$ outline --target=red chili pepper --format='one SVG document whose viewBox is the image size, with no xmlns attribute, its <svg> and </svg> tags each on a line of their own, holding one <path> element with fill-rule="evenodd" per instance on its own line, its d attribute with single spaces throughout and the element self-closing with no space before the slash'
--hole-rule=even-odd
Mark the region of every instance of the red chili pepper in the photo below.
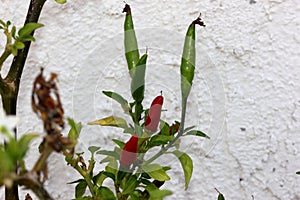
<svg viewBox="0 0 300 200">
<path fill-rule="evenodd" d="M 155 132 L 158 126 L 158 124 L 160 120 L 161 112 L 163 101 L 164 99 L 162 95 L 160 95 L 155 98 L 152 103 L 148 114 L 146 118 L 145 124 L 145 128 L 150 131 Z"/>
<path fill-rule="evenodd" d="M 173 123 L 171 127 L 170 125 L 170 132 L 169 130 L 170 135 L 172 135 L 178 132 L 179 128 L 178 124 L 176 122 L 174 125 Z M 175 129 L 173 129 L 174 127 Z M 174 132 L 172 131 L 174 130 Z"/>
<path fill-rule="evenodd" d="M 133 135 L 130 139 L 131 140 L 127 141 L 122 150 L 120 157 L 120 164 L 123 166 L 129 166 L 135 161 L 137 157 L 138 145 L 138 137 L 137 135 Z"/>
</svg>

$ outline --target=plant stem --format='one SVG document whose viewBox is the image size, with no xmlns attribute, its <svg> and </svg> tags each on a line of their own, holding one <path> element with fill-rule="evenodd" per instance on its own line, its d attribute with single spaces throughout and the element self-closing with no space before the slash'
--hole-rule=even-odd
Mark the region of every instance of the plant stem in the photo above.
<svg viewBox="0 0 300 200">
<path fill-rule="evenodd" d="M 85 171 L 76 163 L 74 166 L 72 165 L 74 168 L 75 169 L 76 169 L 85 180 L 87 184 L 92 195 L 92 197 L 95 197 L 95 193 L 93 188 L 93 184 L 90 178 L 88 173 L 85 172 L 87 171 Z"/>
<path fill-rule="evenodd" d="M 43 186 L 38 180 L 38 177 L 36 172 L 32 172 L 32 171 L 20 176 L 19 176 L 16 182 L 17 182 L 17 184 L 25 186 L 27 188 L 32 190 L 40 200 L 54 200 Z"/>
<path fill-rule="evenodd" d="M 0 87 L 1 87 L 0 91 L 2 98 L 2 104 L 6 114 L 11 115 L 16 115 L 16 111 L 17 99 L 22 72 L 24 67 L 25 63 L 29 50 L 31 42 L 24 42 L 25 46 L 24 49 L 18 51 L 18 54 L 14 58 L 9 70 L 7 77 L 3 80 L 0 76 Z M 30 3 L 26 18 L 25 23 L 38 22 L 38 20 L 44 4 L 47 0 L 31 0 Z M 5 200 L 19 200 L 18 193 L 18 188 L 16 184 L 11 188 L 5 188 Z M 15 137 L 17 137 L 17 133 L 15 133 Z"/>
<path fill-rule="evenodd" d="M 9 56 L 11 53 L 11 51 L 9 51 L 5 49 L 5 50 L 0 57 L 0 69 L 1 71 L 4 62 Z"/>
<path fill-rule="evenodd" d="M 177 135 L 166 147 L 162 148 L 161 149 L 161 150 L 148 160 L 144 163 L 146 164 L 149 164 L 155 160 L 167 151 L 179 138 L 183 135 L 184 131 L 185 116 L 186 112 L 187 98 L 184 98 L 182 101 L 182 105 L 181 120 L 179 133 Z"/>
<path fill-rule="evenodd" d="M 45 142 L 45 146 L 39 158 L 35 164 L 32 170 L 34 172 L 38 172 L 42 171 L 45 165 L 48 158 L 53 151 L 52 147 L 50 146 L 46 143 Z"/>
</svg>

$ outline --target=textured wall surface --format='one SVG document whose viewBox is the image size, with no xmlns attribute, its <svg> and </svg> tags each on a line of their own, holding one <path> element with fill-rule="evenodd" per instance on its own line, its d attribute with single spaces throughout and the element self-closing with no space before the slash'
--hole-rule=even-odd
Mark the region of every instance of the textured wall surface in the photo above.
<svg viewBox="0 0 300 200">
<path fill-rule="evenodd" d="M 148 46 L 149 58 L 146 81 L 146 97 L 144 105 L 148 106 L 153 98 L 162 90 L 166 100 L 163 107 L 169 111 L 162 114 L 163 119 L 170 121 L 180 117 L 179 67 L 184 35 L 189 23 L 197 17 L 200 11 L 207 28 L 197 27 L 197 69 L 192 94 L 189 99 L 187 124 L 196 126 L 210 135 L 212 139 L 191 138 L 182 141 L 182 150 L 188 152 L 194 160 L 194 173 L 188 190 L 184 191 L 184 180 L 182 170 L 176 159 L 166 157 L 165 162 L 173 167 L 170 173 L 172 180 L 164 186 L 173 190 L 174 195 L 166 199 L 217 199 L 216 187 L 225 194 L 226 199 L 251 199 L 252 194 L 256 200 L 274 199 L 293 200 L 300 200 L 300 177 L 294 173 L 300 169 L 300 139 L 299 135 L 300 123 L 300 2 L 296 0 L 189 0 L 185 1 L 173 0 L 127 0 L 131 6 L 140 47 L 142 53 Z M 36 132 L 42 133 L 42 126 L 39 120 L 31 111 L 30 100 L 33 79 L 37 74 L 41 66 L 45 67 L 47 73 L 54 72 L 59 74 L 59 88 L 66 115 L 84 123 L 112 114 L 124 116 L 119 106 L 101 94 L 101 90 L 114 90 L 129 98 L 129 81 L 123 49 L 123 36 L 122 32 L 124 16 L 121 12 L 124 5 L 122 1 L 92 1 L 70 0 L 64 5 L 58 5 L 52 0 L 47 0 L 39 21 L 46 26 L 36 32 L 37 41 L 32 45 L 22 78 L 18 109 L 18 116 L 21 122 L 18 127 L 19 133 Z M 49 179 L 46 183 L 46 187 L 56 199 L 67 200 L 73 198 L 74 187 L 65 183 L 75 180 L 79 177 L 71 168 L 66 166 L 63 157 L 59 155 L 52 155 L 49 164 Z M 112 138 L 120 138 L 127 140 L 128 136 L 121 133 L 116 129 L 85 126 L 81 135 L 78 151 L 87 151 L 88 146 L 97 145 L 107 149 L 112 149 Z M 30 0 L 0 0 L 0 18 L 11 21 L 19 28 L 23 23 Z M 28 168 L 32 165 L 37 157 L 37 146 L 40 141 L 35 141 L 28 157 Z M 0 48 L 4 46 L 4 37 L 0 35 Z M 4 189 L 0 190 L 0 199 L 4 198 Z M 10 62 L 6 62 L 5 67 L 9 66 Z"/>
</svg>

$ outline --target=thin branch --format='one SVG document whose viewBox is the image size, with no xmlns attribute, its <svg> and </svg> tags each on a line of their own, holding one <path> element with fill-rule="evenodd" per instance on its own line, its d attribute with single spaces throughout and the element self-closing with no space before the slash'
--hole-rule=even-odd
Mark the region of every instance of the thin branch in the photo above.
<svg viewBox="0 0 300 200">
<path fill-rule="evenodd" d="M 179 133 L 177 135 L 166 147 L 162 148 L 161 149 L 161 150 L 148 160 L 144 163 L 148 164 L 154 161 L 155 160 L 167 151 L 183 134 L 184 132 L 185 117 L 186 111 L 187 99 L 183 99 L 182 103 L 182 107 L 181 120 Z"/>
<path fill-rule="evenodd" d="M 7 77 L 1 80 L 1 85 L 2 89 L 0 90 L 2 98 L 2 103 L 4 109 L 8 115 L 16 115 L 17 98 L 18 94 L 21 77 L 22 73 L 25 63 L 29 50 L 31 42 L 24 42 L 25 46 L 24 49 L 18 51 L 18 54 L 14 58 L 9 71 Z M 31 0 L 30 3 L 25 22 L 25 24 L 32 22 L 37 23 L 44 4 L 47 0 Z M 5 200 L 19 200 L 18 193 L 18 187 L 19 186 L 15 185 L 11 188 L 5 188 Z M 17 137 L 17 133 L 15 133 L 15 137 Z M 35 33 L 33 31 L 32 35 Z"/>
<path fill-rule="evenodd" d="M 18 177 L 19 178 L 15 181 L 20 185 L 22 185 L 29 189 L 31 189 L 36 195 L 41 200 L 54 200 L 44 187 L 42 183 L 38 181 L 38 176 L 36 172 L 30 172 Z"/>
</svg>

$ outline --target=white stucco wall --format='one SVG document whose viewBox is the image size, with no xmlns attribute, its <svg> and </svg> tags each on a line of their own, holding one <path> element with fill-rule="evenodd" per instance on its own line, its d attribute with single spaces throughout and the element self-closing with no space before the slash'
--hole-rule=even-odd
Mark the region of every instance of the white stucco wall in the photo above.
<svg viewBox="0 0 300 200">
<path fill-rule="evenodd" d="M 207 28 L 197 27 L 197 69 L 192 94 L 189 101 L 187 125 L 195 125 L 212 136 L 210 141 L 197 138 L 192 138 L 183 141 L 182 149 L 190 154 L 194 161 L 194 173 L 188 190 L 184 191 L 184 183 L 182 170 L 175 158 L 167 158 L 166 163 L 172 166 L 170 174 L 172 180 L 164 185 L 175 193 L 167 199 L 216 199 L 217 195 L 215 187 L 222 191 L 227 199 L 251 199 L 252 194 L 256 200 L 274 199 L 293 200 L 300 199 L 300 177 L 294 173 L 300 169 L 300 139 L 299 135 L 300 123 L 300 35 L 300 2 L 296 0 L 231 0 L 189 0 L 185 1 L 173 0 L 149 0 L 143 1 L 131 0 L 127 2 L 131 5 L 140 48 L 142 52 L 148 47 L 149 53 L 145 106 L 149 106 L 152 99 L 163 89 L 165 100 L 164 108 L 169 111 L 163 113 L 162 117 L 170 122 L 180 116 L 179 66 L 184 35 L 189 24 L 201 12 Z M 59 74 L 59 88 L 66 115 L 84 123 L 112 114 L 124 116 L 119 106 L 101 94 L 101 90 L 114 90 L 129 98 L 129 78 L 123 51 L 123 39 L 122 30 L 124 16 L 121 12 L 124 5 L 122 1 L 92 1 L 70 0 L 64 5 L 58 5 L 52 0 L 47 0 L 39 22 L 46 26 L 36 32 L 37 41 L 32 45 L 22 78 L 18 110 L 18 116 L 22 122 L 18 127 L 19 133 L 34 132 L 42 132 L 42 127 L 40 122 L 31 110 L 30 99 L 33 78 L 37 75 L 40 67 L 44 66 L 47 72 L 55 72 Z M 73 187 L 65 183 L 75 180 L 78 176 L 72 169 L 66 166 L 63 157 L 59 155 L 52 155 L 49 164 L 50 178 L 45 184 L 56 199 L 68 200 L 72 198 L 74 193 Z M 109 149 L 113 148 L 111 138 L 128 138 L 116 129 L 84 126 L 78 151 L 87 151 L 87 146 L 96 145 Z M 0 18 L 11 21 L 19 27 L 23 24 L 29 0 L 0 0 Z M 36 145 L 41 141 L 36 141 L 33 145 L 28 160 L 28 167 L 32 165 L 37 156 Z M 0 190 L 0 199 L 4 198 L 4 189 Z M 4 38 L 0 36 L 1 49 L 4 44 Z"/>
</svg>

